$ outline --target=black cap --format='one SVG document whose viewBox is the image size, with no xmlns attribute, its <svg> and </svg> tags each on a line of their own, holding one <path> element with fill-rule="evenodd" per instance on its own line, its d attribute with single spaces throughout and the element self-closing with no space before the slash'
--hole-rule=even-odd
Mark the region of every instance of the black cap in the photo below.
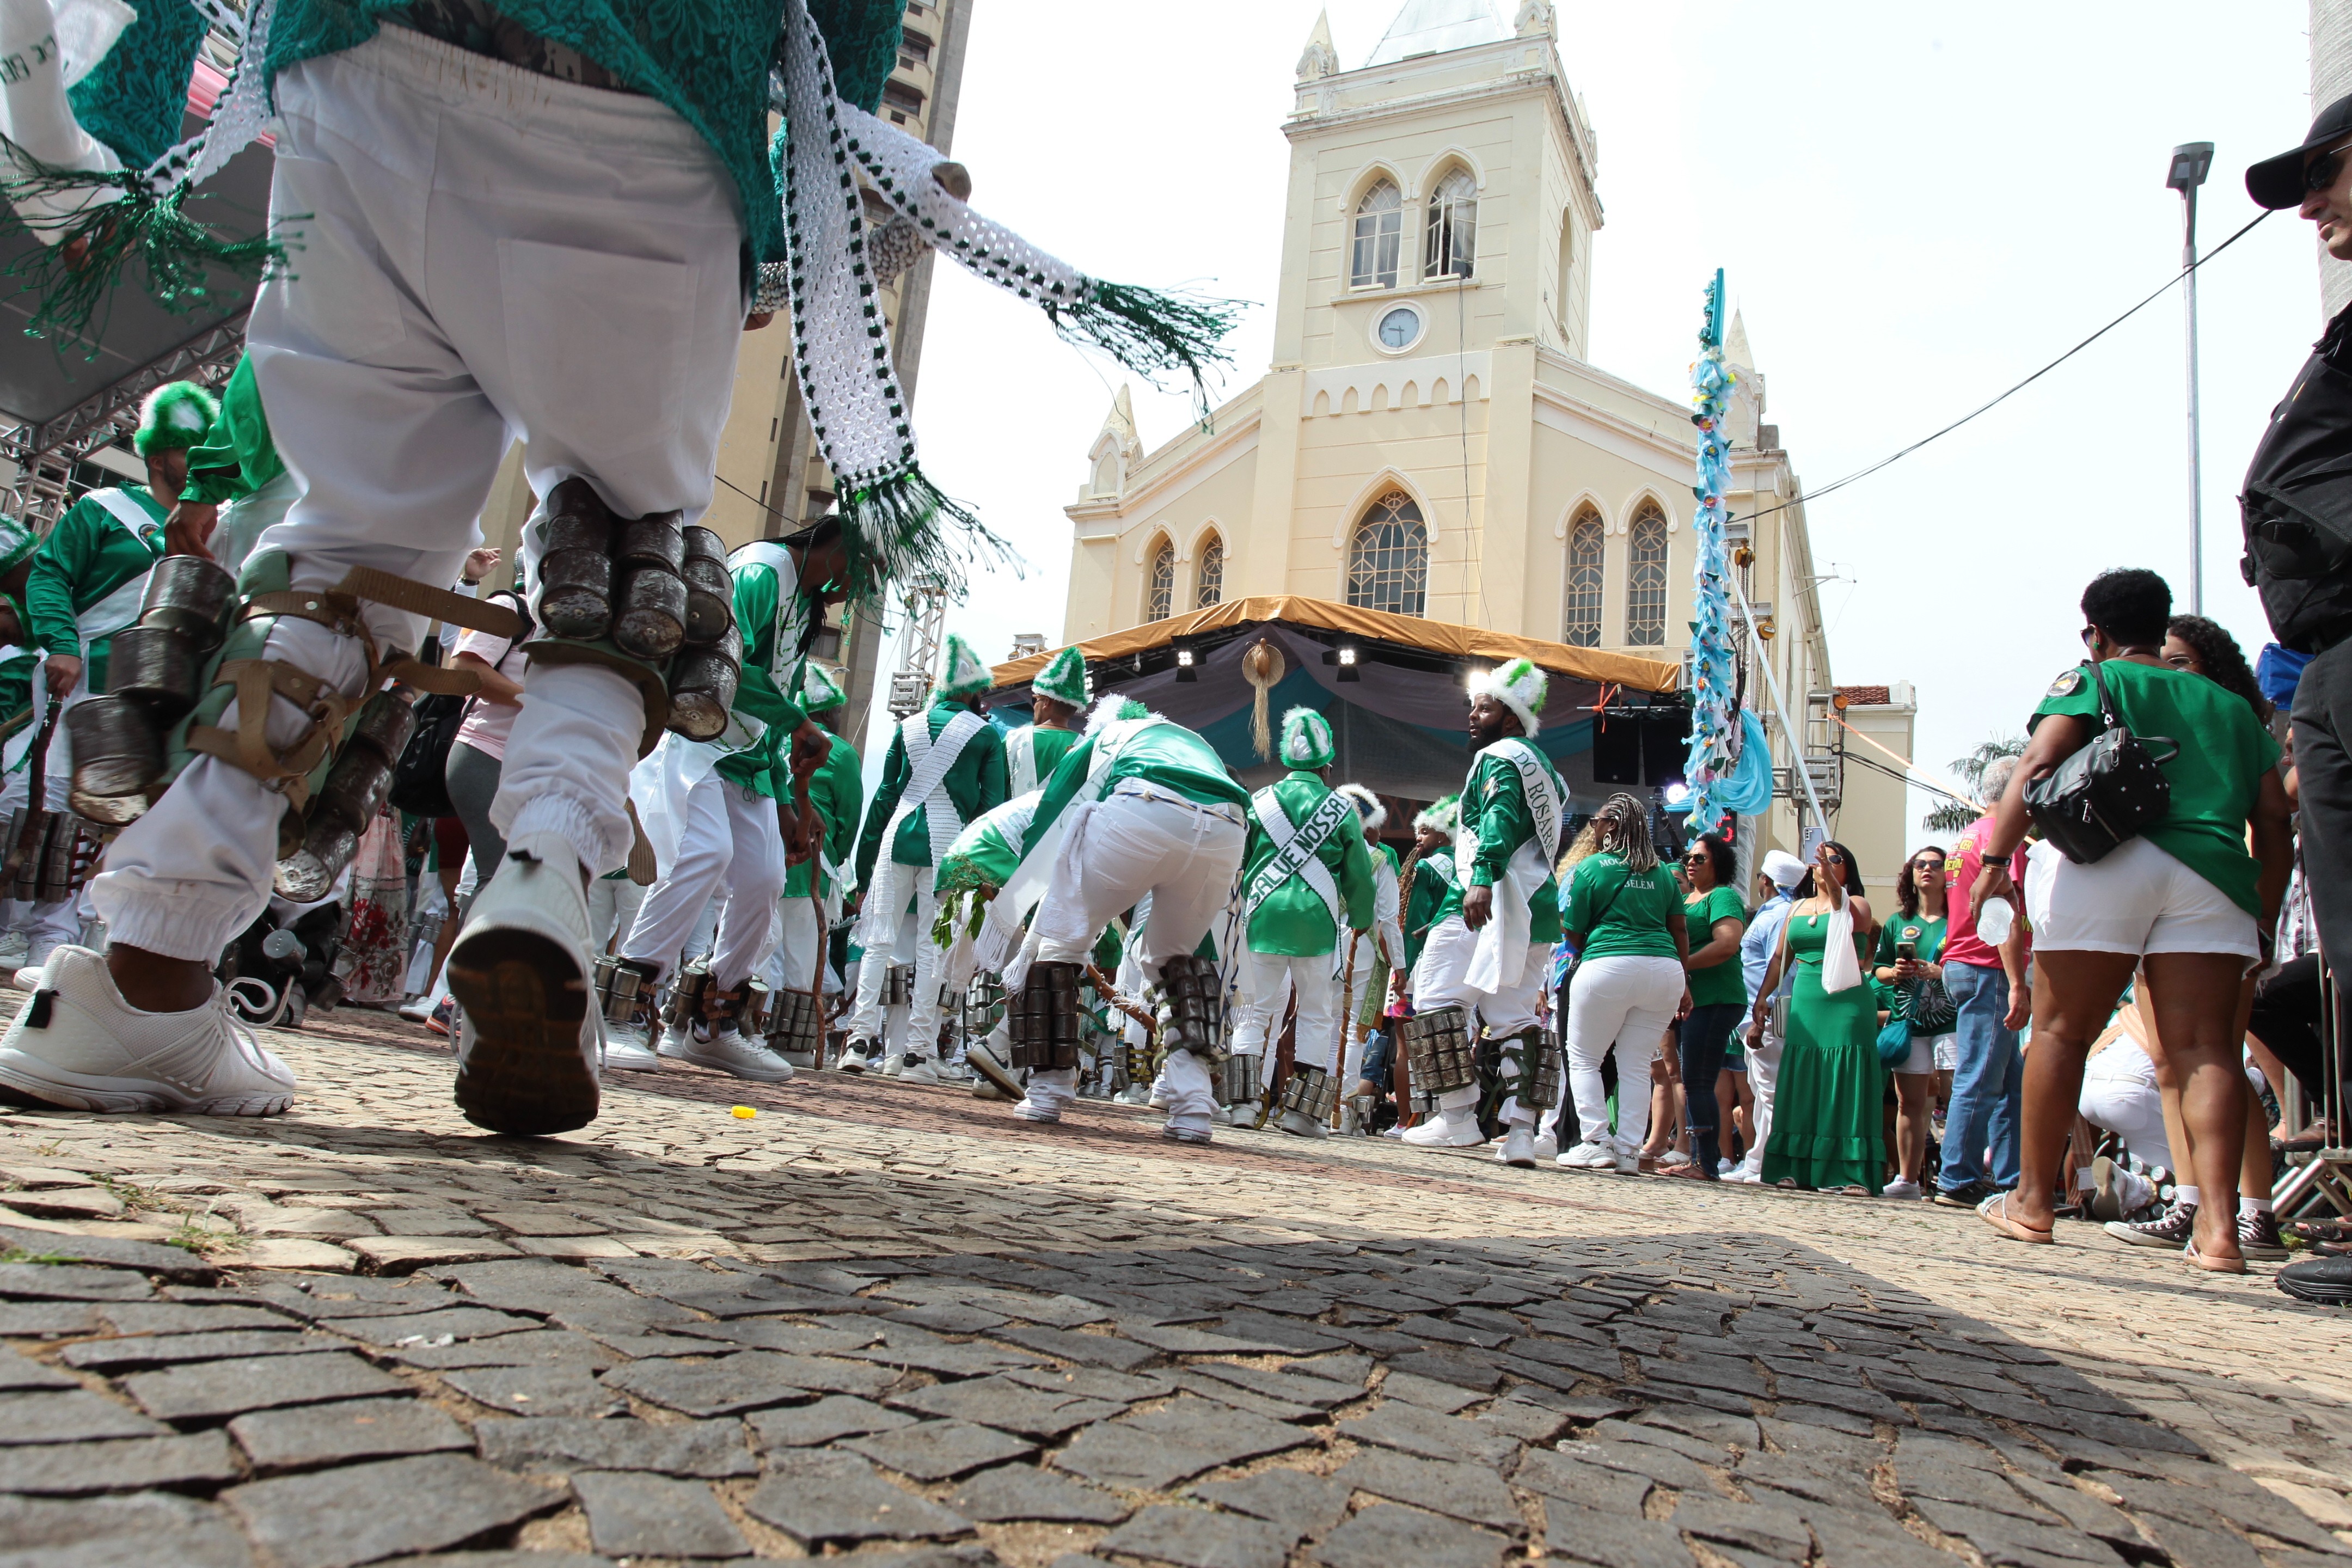
<svg viewBox="0 0 2352 1568">
<path fill-rule="evenodd" d="M 2248 194 L 2258 205 L 2270 209 L 2298 207 L 2306 193 L 2304 174 L 2305 157 L 2313 151 L 2352 137 L 2352 94 L 2332 102 L 2315 117 L 2302 145 L 2249 166 L 2244 179 Z"/>
</svg>

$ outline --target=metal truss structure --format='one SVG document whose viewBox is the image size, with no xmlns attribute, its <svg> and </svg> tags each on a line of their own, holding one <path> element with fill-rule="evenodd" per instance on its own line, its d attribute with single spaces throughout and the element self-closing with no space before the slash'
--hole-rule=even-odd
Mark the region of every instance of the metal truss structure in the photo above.
<svg viewBox="0 0 2352 1568">
<path fill-rule="evenodd" d="M 906 591 L 908 623 L 902 641 L 899 663 L 891 679 L 887 710 L 900 720 L 926 707 L 940 656 L 948 595 L 946 589 L 934 584 L 909 586 Z"/>
</svg>

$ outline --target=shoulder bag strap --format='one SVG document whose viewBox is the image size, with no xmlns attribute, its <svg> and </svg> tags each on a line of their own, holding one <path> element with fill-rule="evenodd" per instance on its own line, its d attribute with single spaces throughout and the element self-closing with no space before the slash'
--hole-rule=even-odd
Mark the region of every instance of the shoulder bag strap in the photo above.
<svg viewBox="0 0 2352 1568">
<path fill-rule="evenodd" d="M 2098 699 L 2102 723 L 2107 731 L 2121 730 L 2146 747 L 2151 743 L 2165 748 L 2160 754 L 2149 750 L 2150 760 L 2159 765 L 2179 756 L 2180 747 L 2172 738 L 2159 736 L 2139 737 L 2130 729 L 2113 702 L 2104 679 L 2102 661 L 2093 660 L 2089 664 Z"/>
</svg>

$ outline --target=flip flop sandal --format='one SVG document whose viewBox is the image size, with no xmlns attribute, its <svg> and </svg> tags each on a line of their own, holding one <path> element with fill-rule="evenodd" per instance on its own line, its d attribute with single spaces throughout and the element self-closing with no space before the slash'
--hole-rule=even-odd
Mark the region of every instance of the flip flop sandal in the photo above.
<svg viewBox="0 0 2352 1568">
<path fill-rule="evenodd" d="M 2009 1216 L 2006 1205 L 2007 1193 L 1992 1194 L 1978 1205 L 1977 1212 L 1986 1222 L 2005 1237 L 2024 1243 L 2045 1245 L 2053 1243 L 2053 1234 L 2048 1230 L 2037 1229 Z"/>
<path fill-rule="evenodd" d="M 2185 1245 L 2183 1255 L 2187 1262 L 2195 1269 L 2212 1273 L 2242 1275 L 2248 1272 L 2246 1261 L 2242 1257 L 2235 1258 L 2208 1258 L 2199 1252 L 2193 1237 Z"/>
</svg>

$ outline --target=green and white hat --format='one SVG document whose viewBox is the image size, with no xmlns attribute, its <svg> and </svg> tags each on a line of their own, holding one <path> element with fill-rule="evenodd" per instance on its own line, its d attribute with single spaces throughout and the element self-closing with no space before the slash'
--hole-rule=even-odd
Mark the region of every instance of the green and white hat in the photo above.
<svg viewBox="0 0 2352 1568">
<path fill-rule="evenodd" d="M 219 416 L 219 405 L 213 395 L 193 383 L 175 380 L 154 389 L 142 404 L 140 422 L 133 437 L 133 449 L 142 459 L 156 451 L 191 448 L 205 443 Z"/>
<path fill-rule="evenodd" d="M 13 520 L 0 519 L 0 573 L 5 573 L 14 568 L 36 552 L 41 542 L 39 537 L 20 523 Z"/>
<path fill-rule="evenodd" d="M 1548 698 L 1548 677 L 1527 658 L 1515 658 L 1471 682 L 1470 697 L 1490 696 L 1505 704 L 1519 718 L 1526 736 L 1532 739 L 1539 733 L 1541 714 Z"/>
<path fill-rule="evenodd" d="M 992 668 L 959 634 L 950 634 L 945 640 L 943 674 L 934 689 L 934 697 L 954 700 L 969 698 L 989 690 L 994 684 Z"/>
<path fill-rule="evenodd" d="M 1415 816 L 1412 822 L 1416 833 L 1428 830 L 1451 838 L 1457 830 L 1459 816 L 1459 794 L 1442 797 Z"/>
<path fill-rule="evenodd" d="M 1076 646 L 1073 645 L 1057 651 L 1032 684 L 1033 693 L 1076 708 L 1084 708 L 1087 702 L 1087 677 L 1084 658 Z"/>
<path fill-rule="evenodd" d="M 806 664 L 798 692 L 799 704 L 805 712 L 815 713 L 841 706 L 847 701 L 846 693 L 824 666 L 811 658 Z"/>
<path fill-rule="evenodd" d="M 1375 793 L 1360 784 L 1349 783 L 1338 785 L 1335 792 L 1349 798 L 1355 805 L 1361 819 L 1363 830 L 1368 837 L 1377 833 L 1387 822 L 1387 809 Z"/>
<path fill-rule="evenodd" d="M 1315 770 L 1330 764 L 1336 757 L 1331 727 L 1321 714 L 1302 705 L 1286 711 L 1282 721 L 1280 756 L 1285 764 L 1292 769 Z"/>
</svg>

